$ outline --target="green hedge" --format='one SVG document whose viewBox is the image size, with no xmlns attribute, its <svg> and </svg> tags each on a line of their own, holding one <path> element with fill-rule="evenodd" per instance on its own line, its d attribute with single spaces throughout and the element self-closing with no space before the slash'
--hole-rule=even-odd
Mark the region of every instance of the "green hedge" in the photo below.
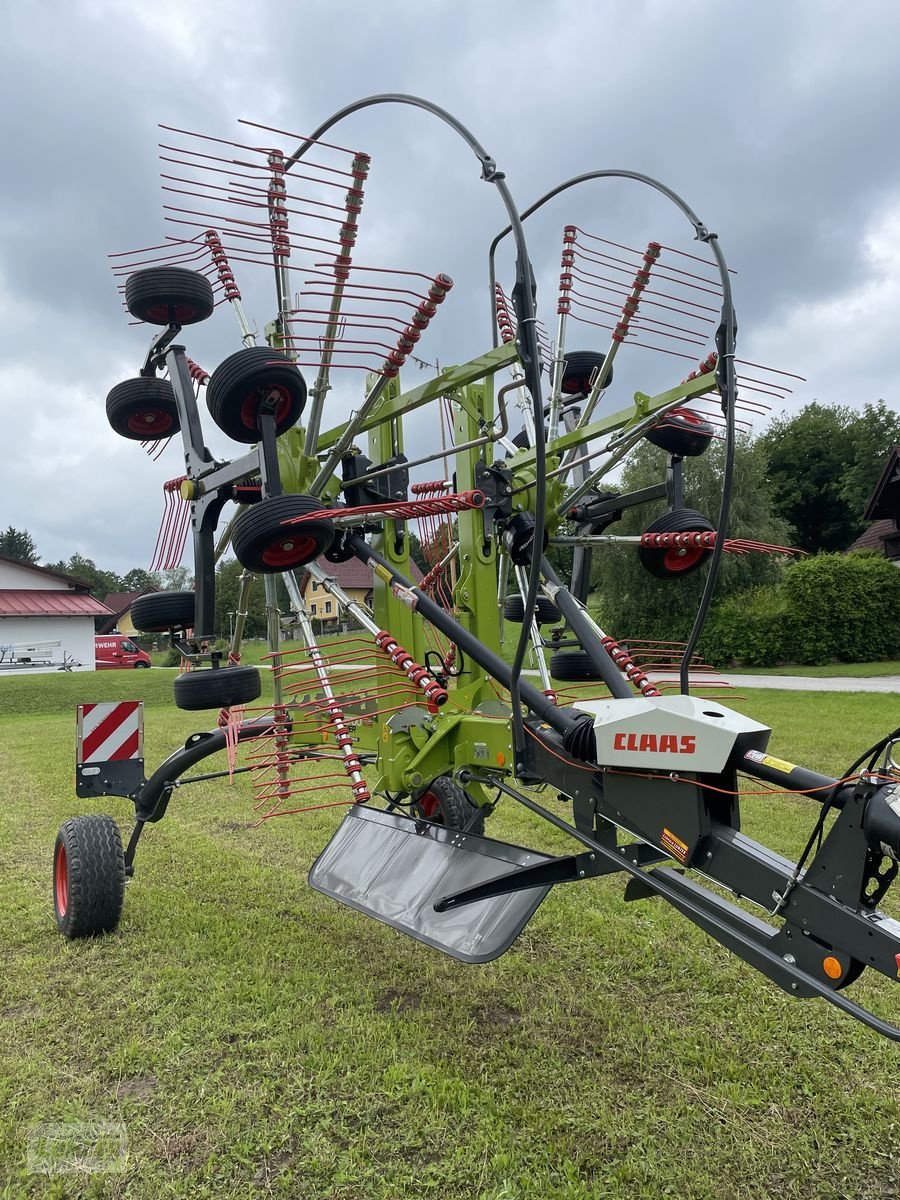
<svg viewBox="0 0 900 1200">
<path fill-rule="evenodd" d="M 879 555 L 857 554 L 822 554 L 791 564 L 779 585 L 760 588 L 730 598 L 716 607 L 708 622 L 701 645 L 702 652 L 715 664 L 739 663 L 765 667 L 784 661 L 805 664 L 876 661 L 900 656 L 900 570 Z"/>
</svg>

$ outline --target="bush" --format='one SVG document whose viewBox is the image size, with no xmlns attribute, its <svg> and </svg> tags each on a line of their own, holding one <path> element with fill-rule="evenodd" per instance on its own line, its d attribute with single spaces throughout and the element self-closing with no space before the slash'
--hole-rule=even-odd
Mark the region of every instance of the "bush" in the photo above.
<svg viewBox="0 0 900 1200">
<path fill-rule="evenodd" d="M 823 554 L 795 563 L 786 574 L 781 587 L 792 617 L 791 656 L 800 663 L 824 663 L 830 661 L 874 661 L 896 657 L 900 651 L 900 571 L 884 558 L 870 555 Z"/>
<path fill-rule="evenodd" d="M 699 646 L 700 653 L 716 666 L 726 666 L 735 662 L 755 666 L 773 666 L 788 656 L 791 624 L 787 603 L 778 585 L 754 588 L 727 599 L 714 609 L 706 624 Z"/>
<path fill-rule="evenodd" d="M 735 662 L 756 666 L 771 666 L 783 661 L 807 664 L 823 664 L 833 661 L 874 661 L 900 657 L 900 571 L 881 556 L 864 554 L 825 554 L 792 563 L 780 584 L 744 592 L 718 604 L 711 615 L 700 644 L 701 653 L 720 666 Z"/>
</svg>

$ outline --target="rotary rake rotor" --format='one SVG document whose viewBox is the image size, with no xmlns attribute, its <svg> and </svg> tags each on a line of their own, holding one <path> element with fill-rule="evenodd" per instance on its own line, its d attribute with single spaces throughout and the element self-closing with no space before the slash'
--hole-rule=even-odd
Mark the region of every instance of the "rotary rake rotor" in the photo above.
<svg viewBox="0 0 900 1200">
<path fill-rule="evenodd" d="M 115 928 L 142 831 L 164 817 L 174 792 L 195 781 L 249 774 L 257 823 L 322 806 L 347 805 L 347 813 L 309 873 L 312 887 L 465 962 L 489 961 L 509 948 L 552 886 L 615 872 L 627 875 L 626 899 L 660 897 L 793 996 L 821 996 L 895 1041 L 900 1031 L 843 994 L 867 966 L 895 980 L 900 970 L 900 926 L 876 908 L 898 872 L 900 795 L 894 733 L 880 740 L 837 780 L 768 755 L 769 729 L 725 706 L 726 686 L 696 658 L 696 642 L 723 554 L 794 552 L 727 533 L 735 427 L 787 393 L 794 376 L 737 359 L 730 275 L 716 237 L 670 189 L 634 172 L 598 171 L 561 185 L 521 214 L 496 163 L 456 118 L 413 96 L 381 96 L 351 104 L 306 138 L 245 123 L 242 142 L 166 129 L 161 147 L 167 237 L 111 261 L 128 314 L 157 329 L 137 376 L 111 389 L 106 408 L 112 429 L 158 456 L 180 434 L 184 468 L 164 485 L 166 507 L 153 565 L 173 566 L 192 537 L 195 590 L 142 596 L 132 611 L 138 629 L 170 633 L 185 665 L 175 682 L 175 704 L 187 710 L 219 710 L 214 730 L 194 735 L 146 778 L 141 753 L 97 759 L 117 716 L 86 705 L 79 728 L 79 796 L 127 795 L 137 818 L 126 849 L 111 818 L 84 817 L 61 830 L 55 861 L 56 918 L 67 937 Z M 366 262 L 361 218 L 373 160 L 324 138 L 358 108 L 390 102 L 418 107 L 459 133 L 502 202 L 508 224 L 491 245 L 489 285 L 494 327 L 474 356 L 404 388 L 400 369 L 426 366 L 427 334 L 452 302 L 452 277 Z M 708 257 L 653 240 L 637 248 L 570 224 L 564 226 L 553 336 L 540 321 L 523 222 L 566 188 L 610 175 L 649 185 L 676 203 Z M 612 544 L 633 546 L 648 573 L 673 582 L 706 568 L 702 607 L 688 643 L 637 643 L 603 630 L 587 609 L 592 556 Z M 806 854 L 795 864 L 740 832 L 741 778 L 821 802 Z M 499 802 L 517 803 L 573 838 L 577 852 L 553 857 L 485 837 L 486 820 Z M 724 503 L 715 521 L 684 506 L 684 473 L 716 438 L 726 443 Z M 189 359 L 180 335 L 228 303 L 242 344 L 210 373 Z M 261 575 L 267 599 L 272 700 L 263 703 L 260 671 L 240 661 L 249 590 Z M 244 570 L 229 650 L 214 650 L 215 561 L 230 547 Z M 620 463 L 645 438 L 667 454 L 659 484 L 631 494 L 607 490 Z M 674 381 L 662 391 L 615 397 L 614 374 L 644 354 L 671 360 Z M 246 314 L 237 275 L 260 264 L 274 274 L 276 311 L 262 338 Z M 495 250 L 508 235 L 515 241 L 515 278 L 508 292 L 496 278 Z M 224 462 L 207 448 L 200 399 L 213 426 L 240 450 Z M 608 531 L 628 508 L 650 509 L 644 533 L 627 537 Z M 420 411 L 432 416 L 427 444 L 405 445 L 404 427 Z M 83 864 L 93 857 L 106 889 L 87 900 Z M 550 561 L 554 546 L 573 548 L 572 577 L 564 579 Z M 767 912 L 765 921 L 705 885 L 708 879 Z M 197 775 L 190 770 L 215 753 L 226 756 L 222 769 Z M 345 378 L 356 379 L 351 411 L 340 420 Z M 411 558 L 413 531 L 423 549 L 423 570 Z"/>
</svg>

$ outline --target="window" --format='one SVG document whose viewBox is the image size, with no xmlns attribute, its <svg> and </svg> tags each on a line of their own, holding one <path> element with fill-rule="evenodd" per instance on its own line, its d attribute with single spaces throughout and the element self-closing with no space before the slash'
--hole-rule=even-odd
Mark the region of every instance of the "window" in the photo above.
<svg viewBox="0 0 900 1200">
<path fill-rule="evenodd" d="M 122 651 L 129 653 L 138 653 L 138 647 L 132 642 L 128 640 L 123 640 L 121 647 Z"/>
<path fill-rule="evenodd" d="M 325 614 L 327 615 L 331 614 L 332 610 L 332 602 L 329 600 L 325 602 Z"/>
<path fill-rule="evenodd" d="M 314 616 L 318 615 L 317 614 L 317 606 L 315 602 L 314 601 L 311 605 L 311 614 Z"/>
</svg>

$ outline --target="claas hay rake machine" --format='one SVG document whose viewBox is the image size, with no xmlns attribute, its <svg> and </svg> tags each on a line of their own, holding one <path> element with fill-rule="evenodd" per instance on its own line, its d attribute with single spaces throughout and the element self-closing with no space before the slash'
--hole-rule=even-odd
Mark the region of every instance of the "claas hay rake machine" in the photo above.
<svg viewBox="0 0 900 1200">
<path fill-rule="evenodd" d="M 730 276 L 717 238 L 676 194 L 648 177 L 627 171 L 597 171 L 569 180 L 520 213 L 494 160 L 456 118 L 415 96 L 376 96 L 347 107 L 289 151 L 284 132 L 257 126 L 243 143 L 167 130 L 161 155 L 171 233 L 162 244 L 112 259 L 128 313 L 157 329 L 139 374 L 109 391 L 106 413 L 114 430 L 158 455 L 168 438 L 181 434 L 185 472 L 165 485 L 170 507 L 157 547 L 157 566 L 176 560 L 190 530 L 194 550 L 195 590 L 145 595 L 132 610 L 138 629 L 169 632 L 185 658 L 173 692 L 183 710 L 220 710 L 214 729 L 195 734 L 145 778 L 138 705 L 82 705 L 78 717 L 78 795 L 129 797 L 137 820 L 125 848 L 112 817 L 92 815 L 66 821 L 55 844 L 54 891 L 58 927 L 71 939 L 116 928 L 141 833 L 163 817 L 175 791 L 193 780 L 249 774 L 259 821 L 337 802 L 348 809 L 308 874 L 313 888 L 464 962 L 488 962 L 508 949 L 553 886 L 622 873 L 628 899 L 659 897 L 793 997 L 822 997 L 894 1041 L 900 1030 L 853 1001 L 844 990 L 868 967 L 894 980 L 900 973 L 900 925 L 877 908 L 897 873 L 900 854 L 900 784 L 894 731 L 869 748 L 837 779 L 768 755 L 770 730 L 696 688 L 695 651 L 723 554 L 789 550 L 726 538 L 738 408 L 782 393 L 784 375 L 737 360 Z M 505 224 L 489 249 L 493 337 L 477 355 L 405 390 L 399 380 L 453 287 L 450 277 L 375 267 L 359 258 L 357 239 L 371 160 L 323 140 L 336 123 L 367 105 L 410 104 L 447 123 L 464 140 L 505 209 Z M 540 324 L 523 223 L 548 200 L 577 184 L 605 177 L 624 178 L 663 193 L 687 219 L 701 254 L 651 243 L 637 250 L 572 225 L 564 226 L 554 337 Z M 648 673 L 659 648 L 627 646 L 599 627 L 587 607 L 592 560 L 608 543 L 631 544 L 648 573 L 673 582 L 706 568 L 700 611 L 670 682 Z M 819 803 L 805 852 L 793 862 L 741 832 L 740 779 Z M 693 367 L 673 387 L 612 403 L 615 359 L 631 346 L 661 350 Z M 560 857 L 486 837 L 485 820 L 500 801 L 518 804 L 571 837 L 574 852 Z M 243 345 L 208 374 L 186 355 L 181 330 L 209 317 L 220 303 L 234 311 Z M 724 495 L 716 524 L 684 505 L 683 472 L 715 437 L 724 441 Z M 260 575 L 266 591 L 273 701 L 262 703 L 260 670 L 239 661 L 249 588 Z M 215 562 L 229 545 L 244 571 L 229 651 L 213 650 Z M 273 268 L 278 311 L 261 340 L 244 313 L 234 268 L 243 263 Z M 600 486 L 641 438 L 666 451 L 660 483 L 629 495 Z M 224 462 L 206 448 L 198 403 L 201 387 L 211 422 L 243 450 Z M 349 370 L 363 393 L 346 419 L 329 427 L 324 417 Z M 404 447 L 404 421 L 428 406 L 431 451 Z M 606 531 L 637 504 L 652 512 L 643 534 L 629 539 Z M 495 278 L 496 251 L 513 245 L 516 277 L 508 294 Z M 576 326 L 605 341 L 603 352 L 567 349 Z M 410 561 L 410 533 L 415 522 L 428 560 L 424 576 Z M 325 614 L 340 614 L 344 636 L 321 634 Z M 191 769 L 214 754 L 225 756 L 219 769 L 196 776 Z M 558 546 L 571 548 L 571 570 L 562 578 Z"/>
</svg>

